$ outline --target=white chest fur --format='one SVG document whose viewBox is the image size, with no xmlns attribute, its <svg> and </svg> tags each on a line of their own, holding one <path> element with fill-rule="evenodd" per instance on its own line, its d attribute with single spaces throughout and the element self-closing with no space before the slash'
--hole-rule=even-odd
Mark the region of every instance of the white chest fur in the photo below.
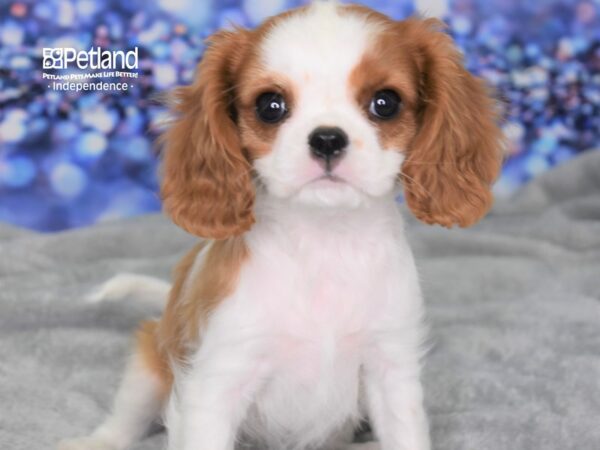
<svg viewBox="0 0 600 450">
<path fill-rule="evenodd" d="M 258 223 L 246 237 L 251 257 L 242 270 L 235 293 L 216 310 L 205 332 L 197 357 L 202 358 L 214 352 L 230 353 L 231 365 L 243 360 L 253 367 L 242 380 L 244 385 L 257 385 L 256 392 L 245 419 L 245 432 L 267 437 L 269 448 L 288 448 L 285 443 L 295 442 L 295 448 L 302 448 L 327 438 L 331 431 L 360 416 L 360 368 L 365 359 L 370 356 L 370 341 L 380 328 L 400 329 L 420 316 L 420 297 L 407 294 L 417 282 L 412 257 L 403 237 L 401 218 L 391 197 L 363 209 L 333 213 L 295 209 L 272 203 L 257 205 Z"/>
</svg>

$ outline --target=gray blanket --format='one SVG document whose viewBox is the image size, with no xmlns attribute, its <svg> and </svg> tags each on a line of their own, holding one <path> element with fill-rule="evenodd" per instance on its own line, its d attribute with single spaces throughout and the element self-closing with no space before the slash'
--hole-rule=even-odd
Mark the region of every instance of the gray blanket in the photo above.
<svg viewBox="0 0 600 450">
<path fill-rule="evenodd" d="M 592 152 L 532 182 L 513 199 L 498 202 L 494 210 L 482 223 L 468 230 L 450 230 L 422 225 L 410 218 L 408 229 L 422 277 L 431 328 L 432 349 L 425 365 L 426 402 L 431 422 L 435 450 L 600 450 L 600 152 Z M 107 412 L 128 353 L 131 334 L 137 322 L 152 313 L 147 305 L 131 302 L 92 305 L 82 299 L 87 290 L 120 271 L 169 277 L 170 269 L 194 240 L 158 215 L 45 236 L 0 225 L 0 449 L 13 450 L 50 449 L 61 438 L 88 433 Z M 158 431 L 135 449 L 160 449 L 164 435 Z"/>
</svg>

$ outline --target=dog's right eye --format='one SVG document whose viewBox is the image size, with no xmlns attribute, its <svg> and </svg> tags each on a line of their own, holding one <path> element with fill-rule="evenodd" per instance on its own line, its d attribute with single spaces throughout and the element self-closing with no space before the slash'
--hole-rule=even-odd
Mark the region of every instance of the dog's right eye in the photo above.
<svg viewBox="0 0 600 450">
<path fill-rule="evenodd" d="M 285 101 L 282 95 L 277 93 L 267 92 L 269 93 L 264 93 L 259 96 L 256 101 L 256 114 L 261 121 L 268 123 L 276 123 L 282 120 L 286 115 L 288 111 Z"/>
</svg>

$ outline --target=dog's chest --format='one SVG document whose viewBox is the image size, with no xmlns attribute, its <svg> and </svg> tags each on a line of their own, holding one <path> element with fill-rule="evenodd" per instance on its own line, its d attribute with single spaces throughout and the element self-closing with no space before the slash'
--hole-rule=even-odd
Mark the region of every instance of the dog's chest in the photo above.
<svg viewBox="0 0 600 450">
<path fill-rule="evenodd" d="M 260 417 L 267 418 L 270 425 L 269 437 L 297 432 L 308 436 L 336 428 L 350 418 L 358 416 L 358 395 L 360 364 L 369 339 L 368 326 L 384 301 L 386 273 L 392 254 L 382 239 L 353 241 L 340 239 L 322 240 L 316 243 L 299 240 L 292 245 L 270 249 L 264 245 L 256 255 L 252 277 L 252 290 L 257 294 L 255 300 L 264 312 L 264 332 L 271 336 L 269 359 L 273 369 L 271 377 L 259 396 L 255 405 Z"/>
<path fill-rule="evenodd" d="M 269 318 L 273 319 L 269 324 L 272 332 L 280 335 L 290 341 L 290 345 L 294 348 L 294 342 L 302 342 L 307 345 L 333 340 L 338 344 L 361 333 L 374 313 L 379 309 L 386 291 L 385 285 L 389 270 L 393 265 L 393 243 L 381 236 L 368 239 L 353 240 L 345 236 L 330 235 L 317 239 L 300 236 L 294 241 L 280 242 L 275 241 L 265 246 L 253 255 L 253 285 L 251 289 L 257 294 L 254 300 Z"/>
<path fill-rule="evenodd" d="M 279 363 L 256 397 L 252 410 L 255 414 L 251 416 L 252 428 L 260 430 L 260 437 L 268 441 L 270 449 L 284 449 L 286 442 L 305 443 L 295 448 L 309 448 L 313 444 L 327 438 L 333 430 L 338 430 L 350 420 L 356 421 L 359 415 L 360 358 L 354 352 L 340 352 L 335 349 L 336 343 L 332 340 L 328 342 L 322 342 L 311 348 L 310 344 L 299 342 L 282 344 Z M 286 352 L 285 346 L 290 346 L 289 353 Z"/>
</svg>

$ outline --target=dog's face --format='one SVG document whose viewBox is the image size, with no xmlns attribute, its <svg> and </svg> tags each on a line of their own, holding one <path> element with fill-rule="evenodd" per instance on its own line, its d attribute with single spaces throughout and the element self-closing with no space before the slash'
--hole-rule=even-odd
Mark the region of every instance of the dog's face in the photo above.
<svg viewBox="0 0 600 450">
<path fill-rule="evenodd" d="M 413 108 L 415 79 L 410 79 L 416 68 L 401 57 L 391 60 L 382 55 L 382 40 L 386 34 L 385 25 L 376 21 L 369 21 L 365 15 L 338 7 L 330 3 L 320 3 L 303 12 L 274 23 L 259 44 L 253 70 L 242 75 L 239 93 L 240 126 L 243 145 L 254 155 L 254 168 L 271 195 L 326 207 L 352 207 L 372 197 L 388 193 L 393 187 L 408 145 L 416 130 L 415 112 Z"/>
<path fill-rule="evenodd" d="M 397 182 L 403 182 L 407 202 L 417 217 L 429 223 L 469 225 L 479 219 L 491 203 L 490 185 L 499 170 L 501 137 L 495 122 L 494 106 L 482 85 L 463 68 L 460 55 L 435 21 L 408 20 L 400 23 L 365 8 L 322 2 L 272 18 L 257 29 L 221 32 L 214 35 L 198 69 L 197 82 L 178 91 L 176 109 L 178 119 L 164 137 L 167 148 L 162 192 L 167 210 L 182 228 L 204 237 L 222 238 L 246 231 L 253 223 L 252 208 L 256 183 L 263 185 L 268 195 L 325 208 L 352 208 L 391 192 Z"/>
</svg>

